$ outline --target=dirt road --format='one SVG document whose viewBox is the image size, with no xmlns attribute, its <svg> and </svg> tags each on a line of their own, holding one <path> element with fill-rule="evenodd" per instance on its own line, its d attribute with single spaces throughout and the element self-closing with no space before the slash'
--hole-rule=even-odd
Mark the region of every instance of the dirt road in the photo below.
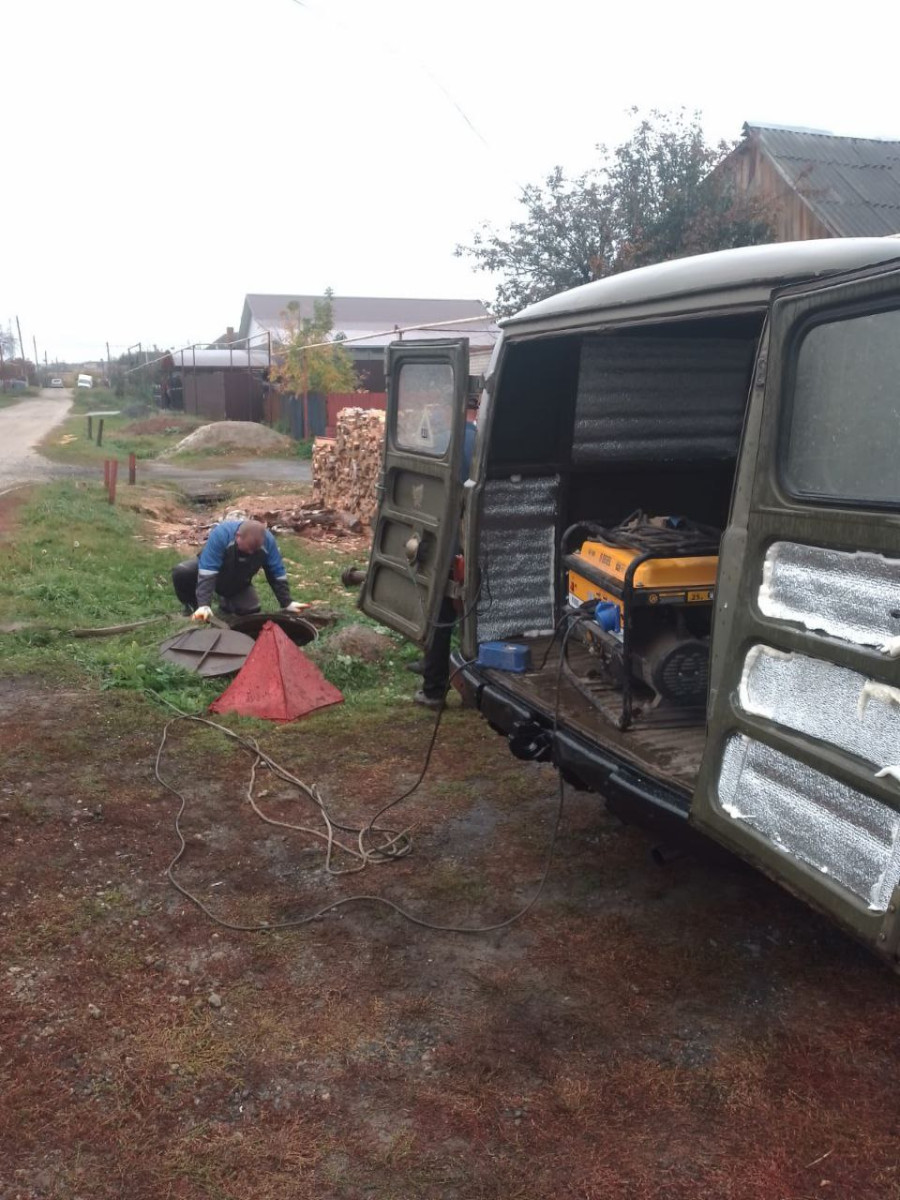
<svg viewBox="0 0 900 1200">
<path fill-rule="evenodd" d="M 70 390 L 43 389 L 39 397 L 24 400 L 8 409 L 0 410 L 0 492 L 18 483 L 35 481 L 62 474 L 71 474 L 71 469 L 52 463 L 33 449 L 47 433 L 65 418 L 73 402 Z"/>
</svg>

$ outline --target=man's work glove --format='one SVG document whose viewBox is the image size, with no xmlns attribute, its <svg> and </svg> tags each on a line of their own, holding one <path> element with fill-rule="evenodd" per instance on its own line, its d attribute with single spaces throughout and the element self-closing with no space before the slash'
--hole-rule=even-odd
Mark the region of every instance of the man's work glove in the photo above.
<svg viewBox="0 0 900 1200">
<path fill-rule="evenodd" d="M 194 621 L 206 623 L 210 621 L 213 615 L 212 609 L 208 606 L 200 606 L 193 612 L 191 619 Z"/>
<path fill-rule="evenodd" d="M 294 613 L 299 613 L 310 607 L 310 604 L 293 601 L 285 607 L 284 611 Z"/>
</svg>

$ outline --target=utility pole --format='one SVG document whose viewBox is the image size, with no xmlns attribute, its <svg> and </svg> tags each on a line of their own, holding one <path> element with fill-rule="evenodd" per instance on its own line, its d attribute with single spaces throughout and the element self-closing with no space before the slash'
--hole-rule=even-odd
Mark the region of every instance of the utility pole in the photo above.
<svg viewBox="0 0 900 1200">
<path fill-rule="evenodd" d="M 18 337 L 21 353 L 23 371 L 25 372 L 26 381 L 27 383 L 27 371 L 25 367 L 25 356 L 24 343 L 22 337 L 20 324 L 18 316 L 16 316 L 16 322 L 18 333 Z"/>
<path fill-rule="evenodd" d="M 35 366 L 35 370 L 37 373 L 39 362 L 37 349 L 36 342 L 36 338 L 34 334 L 33 336 L 34 360 Z"/>
</svg>

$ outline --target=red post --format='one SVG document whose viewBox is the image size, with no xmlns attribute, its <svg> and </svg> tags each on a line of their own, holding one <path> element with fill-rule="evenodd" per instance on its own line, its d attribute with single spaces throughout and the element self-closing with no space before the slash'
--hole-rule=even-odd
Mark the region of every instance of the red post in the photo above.
<svg viewBox="0 0 900 1200">
<path fill-rule="evenodd" d="M 129 477 L 128 481 L 130 485 L 134 485 L 136 481 L 136 456 L 134 452 L 130 452 L 129 455 L 129 461 L 128 465 L 129 471 Z"/>
<path fill-rule="evenodd" d="M 115 459 L 109 461 L 110 468 L 109 479 L 109 494 L 108 498 L 111 505 L 115 503 L 115 498 L 117 477 L 118 461 Z"/>
<path fill-rule="evenodd" d="M 107 491 L 109 490 L 110 472 L 110 459 L 104 459 L 104 487 Z"/>
</svg>

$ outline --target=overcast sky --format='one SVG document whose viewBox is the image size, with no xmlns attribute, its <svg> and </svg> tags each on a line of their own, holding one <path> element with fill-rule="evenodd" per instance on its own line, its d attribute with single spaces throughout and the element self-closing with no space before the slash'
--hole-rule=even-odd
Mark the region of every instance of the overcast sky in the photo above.
<svg viewBox="0 0 900 1200">
<path fill-rule="evenodd" d="M 16 0 L 3 14 L 4 155 L 0 199 L 3 246 L 0 274 L 0 322 L 19 316 L 29 356 L 35 336 L 40 358 L 94 358 L 138 342 L 171 348 L 215 337 L 239 320 L 246 292 L 320 293 L 329 285 L 340 295 L 491 298 L 493 283 L 452 253 L 484 219 L 503 227 L 518 216 L 517 189 L 542 178 L 556 163 L 573 172 L 591 164 L 597 142 L 615 143 L 631 131 L 628 106 L 699 109 L 710 137 L 738 138 L 744 120 L 821 128 L 840 134 L 900 138 L 894 49 L 900 26 L 900 5 L 859 0 L 832 21 L 822 3 L 608 3 L 602 0 L 155 0 Z"/>
</svg>

